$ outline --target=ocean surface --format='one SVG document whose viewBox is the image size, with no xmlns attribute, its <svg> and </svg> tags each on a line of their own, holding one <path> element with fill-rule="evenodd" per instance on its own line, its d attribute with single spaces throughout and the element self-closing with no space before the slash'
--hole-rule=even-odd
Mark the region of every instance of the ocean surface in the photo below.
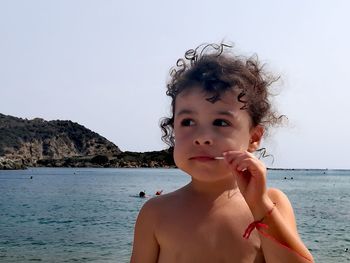
<svg viewBox="0 0 350 263">
<path fill-rule="evenodd" d="M 189 183 L 189 177 L 177 169 L 136 169 L 38 168 L 21 171 L 0 171 L 0 262 L 112 262 L 123 263 L 129 261 L 132 246 L 133 228 L 139 210 L 147 199 L 137 197 L 140 191 L 145 191 L 150 198 L 158 190 L 169 192 Z M 350 170 L 269 170 L 268 186 L 279 188 L 287 194 L 294 208 L 301 237 L 314 256 L 317 262 L 350 262 Z"/>
</svg>

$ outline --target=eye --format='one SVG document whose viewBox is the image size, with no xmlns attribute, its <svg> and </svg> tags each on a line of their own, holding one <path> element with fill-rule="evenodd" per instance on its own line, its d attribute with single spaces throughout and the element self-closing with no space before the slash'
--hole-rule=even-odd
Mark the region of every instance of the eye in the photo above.
<svg viewBox="0 0 350 263">
<path fill-rule="evenodd" d="M 213 125 L 216 126 L 222 127 L 226 127 L 231 125 L 230 122 L 227 121 L 222 119 L 217 119 L 213 121 Z"/>
<path fill-rule="evenodd" d="M 181 126 L 193 126 L 194 125 L 194 121 L 191 119 L 183 119 L 181 122 Z"/>
</svg>

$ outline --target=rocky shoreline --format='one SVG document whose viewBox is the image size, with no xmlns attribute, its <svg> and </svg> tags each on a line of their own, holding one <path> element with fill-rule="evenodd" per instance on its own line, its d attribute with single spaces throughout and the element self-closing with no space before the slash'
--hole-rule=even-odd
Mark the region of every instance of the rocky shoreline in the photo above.
<svg viewBox="0 0 350 263">
<path fill-rule="evenodd" d="M 27 167 L 23 164 L 21 160 L 13 160 L 1 157 L 0 158 L 0 170 L 17 170 L 26 169 Z"/>
<path fill-rule="evenodd" d="M 26 169 L 30 167 L 74 167 L 76 168 L 81 167 L 104 168 L 177 168 L 173 160 L 171 149 L 162 151 L 144 152 L 143 153 L 135 152 L 123 152 L 116 156 L 99 155 L 91 156 L 82 156 L 68 157 L 57 159 L 40 159 L 33 163 L 26 165 L 24 160 L 20 159 L 9 159 L 0 157 L 0 170 L 13 170 Z"/>
<path fill-rule="evenodd" d="M 176 167 L 173 160 L 172 153 L 170 150 L 162 150 L 164 151 L 142 152 L 123 152 L 116 156 L 112 156 L 110 157 L 105 155 L 87 156 L 72 157 L 59 159 L 46 159 L 38 160 L 35 167 L 86 167 L 109 168 L 174 168 Z"/>
</svg>

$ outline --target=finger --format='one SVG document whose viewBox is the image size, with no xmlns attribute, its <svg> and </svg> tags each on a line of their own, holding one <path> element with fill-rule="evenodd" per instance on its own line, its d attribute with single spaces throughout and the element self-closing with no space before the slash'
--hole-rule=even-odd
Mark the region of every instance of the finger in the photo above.
<svg viewBox="0 0 350 263">
<path fill-rule="evenodd" d="M 241 172 L 241 171 L 245 170 L 254 163 L 254 158 L 251 156 L 245 153 L 241 153 L 232 159 L 228 159 L 230 164 L 232 168 L 236 169 L 236 170 Z"/>
<path fill-rule="evenodd" d="M 224 159 L 229 163 L 230 163 L 239 156 L 242 152 L 240 151 L 227 151 L 229 152 L 224 152 L 223 155 Z"/>
<path fill-rule="evenodd" d="M 242 193 L 246 193 L 245 192 L 249 183 L 251 179 L 251 177 L 248 171 L 246 170 L 242 172 L 235 172 L 236 181 L 239 188 Z"/>
<path fill-rule="evenodd" d="M 240 160 L 240 161 L 236 166 L 236 170 L 240 172 L 247 171 L 247 170 L 250 171 L 255 170 L 257 165 L 258 165 L 255 160 L 250 157 L 245 157 L 244 159 Z"/>
<path fill-rule="evenodd" d="M 236 151 L 231 151 L 224 154 L 224 157 L 228 164 L 236 166 L 239 163 L 245 158 L 249 157 L 249 154 L 248 157 L 246 152 Z"/>
</svg>

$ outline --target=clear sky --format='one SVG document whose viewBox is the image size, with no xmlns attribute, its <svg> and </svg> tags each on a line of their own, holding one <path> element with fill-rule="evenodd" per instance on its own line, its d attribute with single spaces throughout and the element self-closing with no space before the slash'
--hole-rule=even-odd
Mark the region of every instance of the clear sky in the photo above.
<svg viewBox="0 0 350 263">
<path fill-rule="evenodd" d="M 269 69 L 281 75 L 282 79 L 278 87 L 280 95 L 276 99 L 279 110 L 290 118 L 288 126 L 274 130 L 263 145 L 275 156 L 275 162 L 268 166 L 290 168 L 350 168 L 349 143 L 347 139 L 350 134 L 350 66 L 349 1 L 261 0 L 252 1 L 212 0 L 143 1 L 81 0 L 21 0 L 0 0 L 0 113 L 28 119 L 39 117 L 49 120 L 70 120 L 77 122 L 109 139 L 123 150 L 138 151 L 160 150 L 166 147 L 160 140 L 159 119 L 169 113 L 169 101 L 165 95 L 165 86 L 169 70 L 185 51 L 205 42 L 219 42 L 223 40 L 234 42 L 236 52 L 247 56 L 257 53 L 260 59 L 267 64 Z"/>
</svg>

